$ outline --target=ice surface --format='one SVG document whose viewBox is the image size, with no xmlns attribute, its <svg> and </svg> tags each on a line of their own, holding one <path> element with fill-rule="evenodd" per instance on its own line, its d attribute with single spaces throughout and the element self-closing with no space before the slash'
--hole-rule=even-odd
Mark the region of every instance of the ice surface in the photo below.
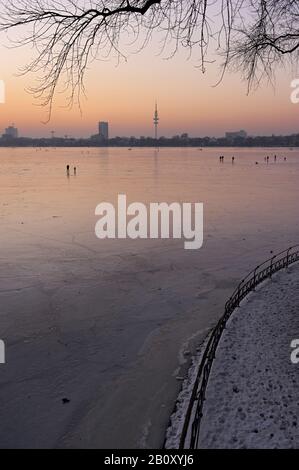
<svg viewBox="0 0 299 470">
<path fill-rule="evenodd" d="M 176 377 L 186 374 L 188 361 L 181 346 L 194 353 L 198 344 L 223 312 L 223 306 L 239 279 L 260 261 L 268 257 L 271 250 L 280 251 L 298 240 L 299 152 L 282 149 L 163 149 L 158 152 L 150 149 L 21 149 L 0 149 L 0 337 L 6 343 L 6 364 L 0 366 L 0 447 L 158 447 L 162 445 L 169 420 L 181 383 Z M 181 240 L 101 241 L 95 237 L 95 206 L 103 201 L 115 202 L 119 193 L 127 194 L 128 202 L 203 202 L 205 206 L 205 236 L 203 249 L 195 252 L 185 251 Z M 279 155 L 278 163 L 264 164 L 264 155 Z M 224 165 L 219 164 L 219 154 L 227 156 Z M 66 176 L 66 164 L 71 165 L 71 176 Z M 72 166 L 77 166 L 77 177 L 72 175 Z M 231 155 L 237 159 L 231 164 Z"/>
</svg>

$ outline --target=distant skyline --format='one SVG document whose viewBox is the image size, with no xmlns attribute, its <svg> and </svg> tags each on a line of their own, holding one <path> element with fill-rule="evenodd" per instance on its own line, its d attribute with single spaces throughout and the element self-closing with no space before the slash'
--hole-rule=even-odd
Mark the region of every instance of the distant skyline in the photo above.
<svg viewBox="0 0 299 470">
<path fill-rule="evenodd" d="M 62 136 L 66 135 L 85 138 L 97 132 L 98 122 L 102 120 L 110 123 L 110 136 L 150 136 L 154 134 L 153 113 L 156 98 L 159 104 L 159 135 L 168 137 L 186 132 L 191 136 L 223 136 L 225 132 L 243 129 L 252 135 L 288 134 L 297 133 L 299 129 L 299 105 L 292 104 L 290 100 L 291 89 L 290 84 L 293 79 L 299 77 L 299 71 L 283 70 L 278 73 L 275 89 L 265 83 L 256 91 L 247 96 L 246 83 L 242 82 L 238 74 L 227 74 L 219 87 L 213 87 L 218 77 L 218 69 L 212 63 L 204 76 L 196 67 L 196 51 L 194 51 L 194 58 L 188 61 L 184 52 L 167 61 L 156 55 L 157 50 L 154 46 L 128 58 L 128 61 L 117 66 L 114 59 L 93 62 L 89 67 L 86 78 L 86 89 L 87 99 L 82 98 L 82 116 L 76 104 L 70 111 L 66 106 L 65 95 L 56 95 L 51 122 L 45 125 L 41 122 L 46 119 L 46 110 L 38 106 L 32 95 L 25 92 L 24 88 L 31 85 L 32 76 L 16 76 L 19 67 L 25 64 L 34 53 L 30 48 L 8 49 L 2 44 L 7 44 L 6 38 L 0 35 L 1 41 L 0 51 L 3 65 L 0 69 L 0 78 L 6 82 L 6 103 L 0 105 L 0 129 L 1 135 L 7 126 L 14 122 L 19 129 L 21 136 L 48 137 L 53 129 L 56 135 Z"/>
</svg>

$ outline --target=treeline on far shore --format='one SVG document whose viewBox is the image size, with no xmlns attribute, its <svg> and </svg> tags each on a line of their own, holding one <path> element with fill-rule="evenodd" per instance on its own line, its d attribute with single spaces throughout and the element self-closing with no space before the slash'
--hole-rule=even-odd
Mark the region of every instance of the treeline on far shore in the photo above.
<svg viewBox="0 0 299 470">
<path fill-rule="evenodd" d="M 53 138 L 29 138 L 25 137 L 13 138 L 2 137 L 0 140 L 0 147 L 109 147 L 197 147 L 201 148 L 206 147 L 299 147 L 299 134 L 285 136 L 260 136 L 230 139 L 224 138 L 215 138 L 211 137 L 195 138 L 183 136 L 179 136 L 171 138 L 161 137 L 157 139 L 146 137 L 137 138 L 133 137 L 115 137 L 108 140 L 94 139 L 91 138 L 87 139 L 61 138 L 57 137 Z"/>
</svg>

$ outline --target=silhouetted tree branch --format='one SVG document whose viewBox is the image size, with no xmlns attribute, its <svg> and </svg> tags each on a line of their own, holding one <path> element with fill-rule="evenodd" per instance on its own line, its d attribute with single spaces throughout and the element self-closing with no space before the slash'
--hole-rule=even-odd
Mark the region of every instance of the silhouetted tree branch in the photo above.
<svg viewBox="0 0 299 470">
<path fill-rule="evenodd" d="M 84 91 L 84 74 L 91 59 L 104 58 L 115 52 L 118 58 L 125 57 L 125 45 L 128 40 L 141 48 L 146 46 L 154 33 L 164 36 L 162 50 L 172 47 L 170 57 L 181 47 L 198 50 L 200 67 L 203 72 L 210 61 L 209 53 L 220 55 L 223 72 L 228 68 L 242 70 L 250 88 L 266 76 L 272 78 L 275 66 L 283 62 L 286 57 L 297 60 L 299 47 L 299 1 L 273 0 L 133 0 L 110 0 L 106 1 L 96 0 L 1 0 L 2 12 L 0 16 L 0 30 L 8 32 L 18 29 L 24 30 L 24 37 L 12 40 L 16 45 L 31 44 L 37 48 L 37 57 L 25 68 L 24 72 L 34 72 L 39 77 L 36 86 L 30 88 L 31 93 L 42 99 L 42 105 L 49 105 L 50 111 L 58 83 L 62 83 L 65 89 L 70 90 L 70 104 Z"/>
<path fill-rule="evenodd" d="M 272 81 L 276 67 L 282 66 L 288 61 L 295 64 L 298 60 L 299 44 L 299 1 L 275 0 L 261 0 L 257 2 L 252 2 L 251 10 L 251 15 L 247 22 L 243 23 L 242 27 L 236 28 L 234 39 L 230 44 L 229 57 L 229 65 L 242 71 L 248 83 L 249 90 L 254 85 L 258 85 L 265 76 Z"/>
</svg>

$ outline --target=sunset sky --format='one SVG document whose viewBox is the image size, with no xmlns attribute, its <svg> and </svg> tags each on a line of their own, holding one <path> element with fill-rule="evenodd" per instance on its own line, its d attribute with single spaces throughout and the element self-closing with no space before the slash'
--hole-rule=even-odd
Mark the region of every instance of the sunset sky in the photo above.
<svg viewBox="0 0 299 470">
<path fill-rule="evenodd" d="M 158 44 L 153 44 L 137 55 L 131 55 L 127 61 L 117 65 L 116 60 L 97 61 L 90 64 L 86 77 L 87 99 L 82 98 L 82 116 L 77 106 L 70 110 L 65 108 L 65 96 L 57 96 L 51 121 L 48 125 L 42 124 L 46 117 L 46 110 L 38 106 L 31 95 L 24 91 L 25 87 L 30 86 L 35 76 L 16 77 L 19 67 L 25 65 L 34 54 L 34 50 L 27 47 L 16 49 L 7 49 L 8 41 L 3 35 L 1 41 L 1 58 L 0 79 L 4 80 L 6 85 L 6 104 L 0 106 L 0 133 L 9 124 L 14 123 L 19 129 L 21 136 L 49 136 L 51 131 L 55 130 L 57 136 L 87 137 L 97 132 L 97 121 L 102 120 L 109 120 L 111 136 L 122 135 L 153 135 L 152 119 L 155 101 L 157 98 L 161 122 L 158 134 L 168 136 L 188 132 L 191 136 L 224 135 L 225 131 L 244 129 L 251 135 L 272 134 L 287 134 L 299 131 L 299 105 L 292 104 L 290 100 L 290 81 L 296 77 L 296 72 L 287 70 L 278 73 L 275 90 L 265 82 L 258 91 L 252 91 L 248 97 L 246 83 L 242 82 L 239 74 L 228 74 L 220 85 L 214 88 L 218 75 L 218 68 L 214 65 L 209 66 L 204 76 L 196 66 L 196 48 L 192 60 L 187 60 L 186 52 L 182 51 L 169 61 L 158 55 Z"/>
</svg>

